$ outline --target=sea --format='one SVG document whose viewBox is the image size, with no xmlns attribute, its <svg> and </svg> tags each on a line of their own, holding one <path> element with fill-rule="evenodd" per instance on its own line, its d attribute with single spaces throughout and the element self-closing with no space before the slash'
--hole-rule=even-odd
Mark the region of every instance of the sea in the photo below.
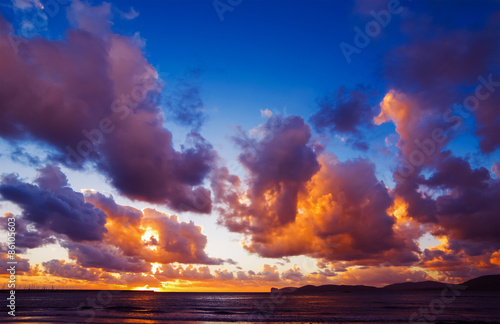
<svg viewBox="0 0 500 324">
<path fill-rule="evenodd" d="M 500 292 L 459 292 L 455 295 L 438 291 L 430 292 L 373 292 L 335 293 L 323 295 L 283 295 L 267 293 L 202 293 L 168 292 L 112 291 L 43 291 L 17 290 L 15 302 L 15 317 L 8 315 L 9 309 L 4 305 L 0 319 L 0 323 L 274 323 L 278 324 L 291 323 L 447 323 L 500 323 Z M 7 291 L 0 291 L 4 296 L 8 297 Z"/>
</svg>

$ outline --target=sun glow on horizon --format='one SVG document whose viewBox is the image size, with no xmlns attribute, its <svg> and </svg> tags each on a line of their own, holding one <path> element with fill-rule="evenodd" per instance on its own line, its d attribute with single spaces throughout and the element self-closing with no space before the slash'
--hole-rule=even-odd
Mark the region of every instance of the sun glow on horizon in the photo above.
<svg viewBox="0 0 500 324">
<path fill-rule="evenodd" d="M 147 285 L 140 287 L 136 287 L 131 290 L 136 291 L 152 291 L 157 292 L 161 291 L 161 288 L 155 287 L 150 287 Z"/>
</svg>

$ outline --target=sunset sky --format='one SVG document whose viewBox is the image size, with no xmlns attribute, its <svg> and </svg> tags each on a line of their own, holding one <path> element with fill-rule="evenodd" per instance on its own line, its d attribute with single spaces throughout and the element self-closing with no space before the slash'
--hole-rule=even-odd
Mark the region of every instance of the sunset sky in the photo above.
<svg viewBox="0 0 500 324">
<path fill-rule="evenodd" d="M 79 288 L 150 289 L 169 291 L 268 291 L 272 287 L 332 284 L 362 284 L 380 286 L 397 282 L 432 280 L 460 282 L 482 275 L 500 273 L 500 1 L 320 0 L 289 1 L 239 0 L 191 1 L 126 1 L 13 0 L 0 3 L 0 213 L 4 216 L 1 228 L 0 283 L 7 283 L 7 218 L 16 217 L 17 284 Z"/>
</svg>

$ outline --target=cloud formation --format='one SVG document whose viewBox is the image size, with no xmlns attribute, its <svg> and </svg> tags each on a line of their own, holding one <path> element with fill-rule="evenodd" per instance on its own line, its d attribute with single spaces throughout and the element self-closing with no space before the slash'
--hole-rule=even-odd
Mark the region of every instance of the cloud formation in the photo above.
<svg viewBox="0 0 500 324">
<path fill-rule="evenodd" d="M 34 180 L 35 185 L 21 181 L 16 174 L 4 175 L 0 183 L 0 193 L 2 198 L 17 204 L 22 210 L 22 217 L 16 217 L 16 244 L 21 252 L 56 242 L 68 251 L 69 258 L 75 261 L 80 267 L 101 269 L 107 272 L 126 273 L 150 273 L 152 263 L 170 264 L 174 262 L 190 264 L 203 264 L 218 265 L 224 263 L 222 259 L 210 258 L 204 250 L 207 244 L 207 238 L 202 232 L 202 228 L 191 222 L 180 222 L 177 216 L 163 213 L 149 207 L 142 211 L 133 207 L 119 205 L 111 198 L 89 189 L 84 194 L 73 191 L 69 186 L 65 174 L 57 167 L 50 165 L 38 170 L 38 175 Z M 69 265 L 54 264 L 49 266 L 68 268 Z M 8 212 L 4 217 L 13 217 Z"/>
<path fill-rule="evenodd" d="M 96 6 L 73 0 L 67 11 L 71 28 L 62 39 L 21 38 L 0 15 L 0 136 L 12 147 L 11 160 L 35 167 L 46 162 L 59 163 L 73 169 L 92 168 L 103 174 L 119 194 L 131 199 L 160 204 L 176 212 L 219 213 L 219 224 L 242 236 L 243 249 L 259 257 L 289 260 L 287 256 L 306 256 L 316 259 L 318 270 L 307 274 L 297 265 L 264 265 L 255 271 L 234 267 L 237 262 L 209 256 L 205 250 L 208 242 L 202 228 L 175 215 L 150 208 L 141 209 L 116 203 L 116 199 L 93 190 L 75 192 L 58 166 L 45 165 L 31 183 L 12 173 L 0 177 L 0 196 L 23 210 L 16 220 L 16 244 L 20 254 L 55 242 L 67 250 L 70 260 L 52 260 L 42 263 L 44 273 L 21 258 L 19 268 L 29 278 L 43 275 L 44 279 L 124 287 L 172 285 L 180 289 L 254 287 L 336 283 L 386 285 L 395 281 L 468 278 L 500 270 L 500 244 L 497 200 L 500 195 L 500 162 L 493 162 L 500 145 L 500 72 L 498 64 L 500 53 L 500 16 L 498 12 L 472 26 L 449 29 L 446 21 L 434 26 L 431 19 L 417 28 L 410 28 L 413 7 L 404 8 L 401 30 L 408 35 L 391 44 L 395 46 L 385 53 L 379 89 L 386 87 L 381 99 L 369 86 L 339 87 L 333 96 L 318 100 L 319 110 L 308 120 L 312 128 L 299 116 L 283 116 L 266 109 L 259 112 L 267 121 L 246 133 L 241 130 L 233 139 L 240 151 L 237 157 L 245 172 L 232 175 L 210 143 L 199 132 L 206 118 L 200 86 L 192 81 L 200 71 L 195 71 L 172 88 L 163 85 L 154 67 L 145 59 L 145 42 L 137 32 L 133 38 L 119 35 L 111 30 L 113 5 L 106 3 Z M 173 147 L 173 134 L 165 126 L 165 118 L 191 129 L 181 148 Z M 380 165 L 369 148 L 376 144 L 381 131 L 386 139 L 386 153 L 396 151 L 395 161 L 386 158 Z M 387 5 L 387 1 L 355 1 L 354 12 L 365 17 Z M 361 152 L 324 152 L 328 148 L 314 141 L 319 139 L 339 138 L 338 148 L 350 147 Z M 453 148 L 467 131 L 476 142 L 465 140 L 464 144 L 479 147 L 468 156 Z M 15 0 L 13 9 L 26 12 L 42 6 L 39 0 Z M 38 158 L 20 146 L 27 143 L 46 148 L 48 158 Z M 394 182 L 381 183 L 379 165 L 393 167 Z M 117 10 L 122 19 L 135 19 L 139 13 L 132 7 L 128 13 Z M 432 247 L 422 240 L 424 233 L 442 243 Z M 210 181 L 212 191 L 203 187 Z M 386 122 L 396 127 L 381 127 Z"/>
<path fill-rule="evenodd" d="M 425 249 L 419 262 L 422 267 L 446 272 L 449 276 L 464 277 L 476 276 L 482 271 L 491 271 L 496 268 L 493 255 L 499 249 L 498 236 L 499 223 L 495 207 L 498 190 L 498 182 L 486 168 L 473 168 L 469 159 L 456 156 L 444 147 L 454 141 L 468 125 L 473 124 L 482 154 L 495 152 L 498 148 L 499 130 L 498 107 L 500 102 L 497 59 L 500 48 L 491 44 L 499 44 L 500 17 L 497 13 L 491 15 L 484 25 L 473 30 L 456 29 L 450 32 L 436 32 L 436 26 L 428 26 L 409 36 L 415 38 L 410 44 L 397 47 L 386 55 L 385 75 L 388 79 L 390 88 L 380 105 L 380 114 L 373 119 L 376 125 L 389 121 L 395 125 L 399 138 L 397 143 L 399 168 L 394 173 L 395 187 L 391 194 L 406 205 L 405 212 L 409 218 L 421 224 L 435 236 L 446 242 L 441 246 Z M 472 123 L 464 119 L 472 117 Z M 493 165 L 492 174 L 497 169 Z M 422 32 L 428 36 L 422 38 Z"/>
<path fill-rule="evenodd" d="M 230 230 L 257 233 L 276 226 L 281 226 L 294 221 L 297 213 L 297 201 L 299 192 L 304 189 L 305 183 L 320 169 L 313 148 L 309 143 L 311 135 L 310 127 L 304 123 L 302 118 L 295 116 L 284 117 L 280 116 L 272 116 L 263 124 L 251 131 L 250 135 L 242 133 L 234 139 L 242 149 L 239 160 L 245 168 L 249 175 L 247 182 L 249 188 L 245 193 L 245 197 L 237 197 L 237 187 L 221 189 L 228 181 L 238 185 L 238 180 L 230 178 L 229 174 L 218 174 L 214 181 L 215 192 L 217 201 L 229 204 L 228 209 L 220 209 L 225 214 L 221 220 Z M 241 203 L 240 198 L 246 201 Z"/>
<path fill-rule="evenodd" d="M 179 79 L 176 83 L 175 87 L 167 97 L 166 99 L 167 113 L 168 117 L 181 125 L 190 127 L 195 131 L 199 131 L 206 118 L 204 105 L 200 93 L 201 91 L 200 86 L 196 81 L 201 72 L 199 70 L 189 71 L 185 77 Z"/>
<path fill-rule="evenodd" d="M 420 35 L 409 35 L 416 39 L 409 44 L 398 47 L 390 51 L 386 56 L 385 73 L 389 83 L 389 87 L 412 97 L 414 102 L 419 102 L 422 111 L 431 112 L 436 119 L 443 114 L 448 117 L 448 128 L 456 123 L 456 119 L 450 119 L 454 115 L 459 115 L 466 118 L 472 113 L 476 116 L 478 127 L 476 133 L 480 138 L 480 149 L 488 154 L 500 146 L 500 135 L 498 126 L 500 122 L 497 108 L 500 102 L 500 79 L 497 59 L 500 54 L 500 49 L 497 45 L 500 41 L 500 16 L 498 12 L 491 14 L 480 30 L 457 29 L 447 32 L 440 31 L 434 26 L 430 28 L 424 38 Z M 464 86 L 469 88 L 464 95 Z M 462 105 L 458 112 L 456 105 Z"/>
<path fill-rule="evenodd" d="M 46 238 L 50 237 L 50 232 L 64 235 L 71 240 L 78 242 L 83 241 L 96 241 L 101 240 L 107 231 L 105 227 L 107 215 L 92 204 L 85 202 L 83 194 L 74 191 L 68 187 L 66 176 L 56 167 L 48 166 L 39 170 L 39 175 L 35 180 L 37 186 L 23 182 L 14 174 L 5 175 L 1 178 L 0 187 L 0 195 L 5 199 L 17 204 L 23 211 L 22 217 L 26 221 L 36 225 L 36 231 L 41 232 Z M 27 233 L 23 231 L 24 238 L 27 239 Z M 43 238 L 37 237 L 43 242 Z"/>
<path fill-rule="evenodd" d="M 319 132 L 326 130 L 332 133 L 345 133 L 358 134 L 361 126 L 369 126 L 373 117 L 373 112 L 369 100 L 376 94 L 361 86 L 352 90 L 348 90 L 344 87 L 338 88 L 332 98 L 324 98 L 318 101 L 321 110 L 312 116 L 311 115 L 310 121 Z"/>
<path fill-rule="evenodd" d="M 446 234 L 450 241 L 457 240 L 476 243 L 482 243 L 481 247 L 496 250 L 500 249 L 500 238 L 497 233 L 500 226 L 500 220 L 498 216 L 497 199 L 500 194 L 500 180 L 491 178 L 489 171 L 484 168 L 472 169 L 469 163 L 463 159 L 452 156 L 450 150 L 440 153 L 440 158 L 436 166 L 436 171 L 427 179 L 421 180 L 423 184 L 437 191 L 444 190 L 446 194 L 439 195 L 436 199 L 436 211 L 439 222 L 440 229 L 435 231 L 439 234 Z M 470 254 L 481 253 L 477 251 Z"/>
<path fill-rule="evenodd" d="M 222 264 L 223 260 L 208 257 L 204 250 L 207 243 L 207 238 L 202 232 L 202 228 L 191 222 L 181 222 L 176 215 L 169 215 L 150 208 L 139 210 L 135 208 L 116 204 L 112 197 L 107 197 L 97 192 L 87 191 L 84 198 L 108 214 L 108 221 L 106 225 L 107 233 L 103 241 L 111 247 L 118 248 L 124 256 L 136 258 L 151 263 L 156 262 L 164 264 L 175 262 L 191 264 L 191 263 L 204 264 Z"/>
<path fill-rule="evenodd" d="M 111 183 L 123 194 L 132 199 L 164 204 L 175 210 L 210 213 L 211 207 L 209 191 L 202 187 L 202 182 L 211 170 L 211 164 L 215 157 L 211 145 L 196 133 L 190 134 L 187 144 L 180 152 L 172 147 L 172 134 L 164 128 L 162 111 L 157 102 L 162 88 L 155 69 L 148 63 L 137 40 L 110 32 L 110 5 L 106 3 L 93 8 L 76 0 L 68 10 L 68 17 L 74 29 L 69 30 L 63 40 L 50 40 L 39 38 L 27 40 L 12 35 L 12 27 L 0 16 L 0 59 L 3 63 L 0 68 L 0 83 L 4 85 L 0 91 L 0 136 L 8 140 L 38 140 L 49 144 L 56 150 L 52 158 L 74 168 L 79 168 L 88 161 L 109 178 Z"/>
<path fill-rule="evenodd" d="M 360 159 L 341 163 L 334 155 L 321 154 L 321 148 L 315 148 L 310 142 L 310 128 L 299 118 L 294 116 L 286 117 L 274 117 L 250 132 L 251 136 L 243 135 L 236 139 L 242 149 L 240 160 L 250 175 L 243 185 L 239 178 L 220 168 L 213 186 L 216 199 L 222 216 L 220 220 L 229 230 L 247 235 L 245 249 L 264 257 L 280 257 L 298 255 L 307 255 L 328 260 L 342 260 L 368 264 L 388 262 L 394 264 L 410 264 L 418 260 L 415 254 L 420 251 L 414 241 L 422 234 L 416 229 L 396 226 L 396 218 L 388 212 L 394 202 L 387 188 L 376 179 L 374 165 L 368 161 Z M 272 128 L 273 123 L 280 126 Z"/>
</svg>

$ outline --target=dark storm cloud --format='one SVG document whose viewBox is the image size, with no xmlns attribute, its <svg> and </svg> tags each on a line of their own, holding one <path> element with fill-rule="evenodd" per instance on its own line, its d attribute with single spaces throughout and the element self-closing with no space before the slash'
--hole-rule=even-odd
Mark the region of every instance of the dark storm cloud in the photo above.
<svg viewBox="0 0 500 324">
<path fill-rule="evenodd" d="M 331 98 L 327 97 L 317 101 L 321 109 L 309 119 L 310 121 L 318 131 L 324 131 L 346 133 L 357 134 L 361 126 L 370 125 L 374 113 L 368 101 L 376 94 L 369 92 L 364 86 L 359 86 L 355 89 L 349 90 L 341 86 Z"/>
<path fill-rule="evenodd" d="M 62 260 L 53 259 L 42 263 L 46 273 L 55 276 L 66 278 L 76 279 L 80 280 L 97 281 L 100 277 L 100 273 L 97 271 L 78 266 L 70 263 L 66 263 Z"/>
<path fill-rule="evenodd" d="M 38 186 L 22 182 L 16 174 L 3 175 L 0 184 L 0 195 L 5 199 L 17 204 L 23 211 L 23 219 L 37 225 L 37 229 L 41 232 L 48 230 L 58 234 L 64 234 L 73 241 L 92 241 L 101 240 L 105 232 L 106 214 L 92 204 L 85 202 L 83 194 L 74 191 L 68 187 L 65 175 L 56 167 L 48 166 L 39 170 L 39 175 L 36 179 Z M 23 235 L 31 235 L 24 233 Z"/>
<path fill-rule="evenodd" d="M 93 245 L 68 242 L 63 242 L 61 245 L 65 248 L 67 248 L 70 259 L 76 260 L 78 264 L 84 267 L 101 268 L 104 270 L 112 272 L 149 272 L 151 268 L 151 265 L 140 258 L 127 256 L 124 256 L 119 250 L 112 246 L 104 244 L 97 244 Z"/>
<path fill-rule="evenodd" d="M 452 156 L 450 151 L 441 153 L 440 160 L 436 166 L 437 170 L 426 180 L 421 182 L 436 190 L 449 189 L 448 194 L 441 195 L 436 198 L 437 215 L 441 229 L 435 232 L 447 234 L 451 240 L 457 240 L 484 243 L 489 242 L 490 248 L 500 249 L 500 237 L 498 233 L 500 226 L 500 221 L 498 203 L 498 197 L 500 197 L 500 180 L 491 178 L 488 170 L 484 168 L 472 169 L 469 163 L 463 159 Z"/>
<path fill-rule="evenodd" d="M 26 253 L 28 248 L 29 249 L 45 246 L 44 245 L 56 243 L 56 237 L 55 233 L 51 232 L 50 230 L 38 229 L 30 222 L 21 217 L 16 217 L 12 213 L 7 212 L 4 216 L 4 218 L 10 218 L 15 217 L 16 226 L 16 239 L 15 243 L 16 247 L 16 251 L 19 253 Z"/>
</svg>

